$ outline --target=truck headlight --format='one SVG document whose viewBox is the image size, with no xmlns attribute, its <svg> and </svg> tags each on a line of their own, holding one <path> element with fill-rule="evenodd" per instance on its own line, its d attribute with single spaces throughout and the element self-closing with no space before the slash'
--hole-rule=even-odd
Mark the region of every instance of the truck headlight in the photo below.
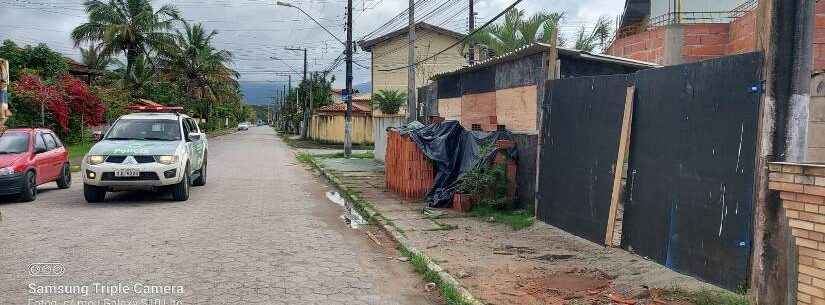
<svg viewBox="0 0 825 305">
<path fill-rule="evenodd" d="M 95 155 L 90 155 L 92 156 L 88 156 L 87 161 L 88 164 L 91 165 L 97 165 L 103 163 L 105 160 L 105 156 Z"/>
<path fill-rule="evenodd" d="M 0 176 L 10 175 L 15 173 L 15 170 L 11 167 L 3 167 L 5 168 L 0 168 Z"/>
<path fill-rule="evenodd" d="M 156 156 L 156 158 L 157 162 L 162 164 L 167 165 L 175 164 L 178 160 L 177 156 L 169 155 L 163 155 L 159 156 Z"/>
</svg>

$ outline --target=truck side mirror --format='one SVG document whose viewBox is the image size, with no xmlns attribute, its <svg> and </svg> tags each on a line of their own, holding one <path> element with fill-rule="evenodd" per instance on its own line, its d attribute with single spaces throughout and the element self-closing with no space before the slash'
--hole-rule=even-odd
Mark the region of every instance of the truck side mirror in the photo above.
<svg viewBox="0 0 825 305">
<path fill-rule="evenodd" d="M 99 142 L 103 137 L 103 133 L 100 131 L 95 131 L 93 134 L 93 138 L 94 142 Z"/>
</svg>

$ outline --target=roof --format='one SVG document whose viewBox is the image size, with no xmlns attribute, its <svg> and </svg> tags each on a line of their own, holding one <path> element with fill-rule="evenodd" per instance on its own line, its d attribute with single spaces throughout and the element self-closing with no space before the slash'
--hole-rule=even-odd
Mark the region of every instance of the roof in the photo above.
<svg viewBox="0 0 825 305">
<path fill-rule="evenodd" d="M 345 103 L 333 103 L 333 104 L 321 107 L 317 110 L 320 112 L 345 112 L 347 107 Z M 352 112 L 363 112 L 368 113 L 372 111 L 369 108 L 353 103 L 352 104 Z"/>
<path fill-rule="evenodd" d="M 551 45 L 543 43 L 533 43 L 510 52 L 477 63 L 471 66 L 464 67 L 456 70 L 442 73 L 432 76 L 431 79 L 436 79 L 444 77 L 482 69 L 501 63 L 548 51 L 552 49 Z M 657 64 L 625 58 L 573 49 L 565 48 L 557 48 L 559 57 L 576 58 L 593 61 L 617 64 L 639 68 L 650 68 L 661 67 Z"/>
<path fill-rule="evenodd" d="M 364 51 L 371 51 L 372 47 L 380 43 L 408 33 L 409 26 L 407 26 L 379 37 L 364 41 L 357 42 L 358 44 Z M 415 27 L 416 31 L 423 30 L 427 30 L 458 39 L 463 39 L 466 35 L 464 34 L 423 22 L 418 22 Z"/>
<path fill-rule="evenodd" d="M 623 13 L 621 19 L 619 28 L 623 28 L 633 24 L 638 23 L 642 21 L 647 17 L 649 17 L 651 8 L 651 0 L 626 0 Z"/>
<path fill-rule="evenodd" d="M 104 73 L 98 70 L 92 69 L 85 65 L 74 60 L 70 58 L 66 57 L 67 64 L 69 65 L 69 73 L 80 74 L 100 75 Z"/>
</svg>

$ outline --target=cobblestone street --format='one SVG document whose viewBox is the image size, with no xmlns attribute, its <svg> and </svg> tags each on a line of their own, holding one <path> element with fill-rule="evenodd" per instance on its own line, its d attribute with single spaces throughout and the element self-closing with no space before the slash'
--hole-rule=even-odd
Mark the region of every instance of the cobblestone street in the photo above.
<svg viewBox="0 0 825 305">
<path fill-rule="evenodd" d="M 110 193 L 104 203 L 88 204 L 83 199 L 81 178 L 76 175 L 71 189 L 59 190 L 53 183 L 41 187 L 38 199 L 31 204 L 4 200 L 0 204 L 0 262 L 0 304 L 96 304 L 432 304 L 433 300 L 423 292 L 423 283 L 408 264 L 388 256 L 362 233 L 349 228 L 339 217 L 343 211 L 324 197 L 328 187 L 298 163 L 288 148 L 269 127 L 254 127 L 247 131 L 210 139 L 209 154 L 209 179 L 206 186 L 194 188 L 188 202 L 174 202 L 165 194 L 143 193 Z M 66 269 L 60 277 L 35 277 L 30 274 L 30 265 L 39 263 L 60 263 Z M 116 287 L 105 290 L 96 284 Z"/>
</svg>

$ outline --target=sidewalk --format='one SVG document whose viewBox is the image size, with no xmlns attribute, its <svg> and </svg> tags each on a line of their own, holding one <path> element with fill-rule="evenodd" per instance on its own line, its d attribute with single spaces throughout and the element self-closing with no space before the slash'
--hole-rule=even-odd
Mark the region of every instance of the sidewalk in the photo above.
<svg viewBox="0 0 825 305">
<path fill-rule="evenodd" d="M 549 225 L 536 221 L 532 226 L 517 231 L 507 225 L 450 211 L 445 215 L 435 219 L 422 214 L 423 202 L 407 202 L 384 188 L 383 164 L 370 159 L 344 159 L 314 156 L 311 161 L 327 175 L 335 177 L 343 191 L 357 196 L 378 213 L 380 218 L 407 240 L 412 247 L 419 250 L 453 277 L 477 299 L 486 304 L 679 304 L 747 304 L 743 297 L 725 292 L 719 288 L 678 273 L 620 249 L 607 248 L 577 237 Z M 705 303 L 697 299 L 710 301 Z"/>
</svg>

